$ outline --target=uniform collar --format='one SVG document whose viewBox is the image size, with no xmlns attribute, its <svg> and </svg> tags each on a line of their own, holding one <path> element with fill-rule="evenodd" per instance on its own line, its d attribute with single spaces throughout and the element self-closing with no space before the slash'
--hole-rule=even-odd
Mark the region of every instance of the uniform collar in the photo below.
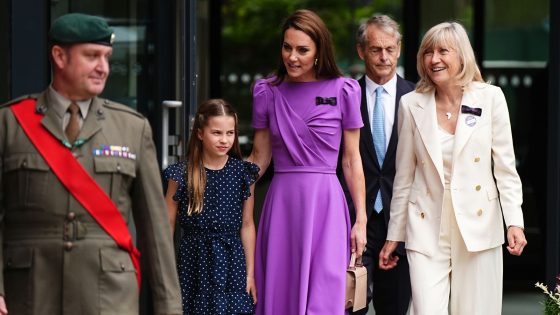
<svg viewBox="0 0 560 315">
<path fill-rule="evenodd" d="M 67 111 L 72 101 L 66 98 L 56 91 L 51 84 L 48 89 L 47 98 L 47 102 L 49 105 L 56 113 L 61 119 Z M 79 107 L 82 118 L 85 119 L 87 115 L 92 99 L 90 99 L 83 101 L 77 101 L 76 103 Z"/>
</svg>

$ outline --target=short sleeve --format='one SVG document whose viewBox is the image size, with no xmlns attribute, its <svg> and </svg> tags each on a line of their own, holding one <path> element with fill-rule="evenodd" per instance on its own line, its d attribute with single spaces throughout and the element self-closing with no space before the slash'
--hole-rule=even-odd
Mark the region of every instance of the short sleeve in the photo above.
<svg viewBox="0 0 560 315">
<path fill-rule="evenodd" d="M 341 104 L 342 118 L 342 125 L 343 129 L 354 129 L 363 127 L 363 123 L 360 110 L 361 96 L 361 89 L 359 83 L 353 79 L 345 78 L 342 88 L 342 100 Z"/>
<path fill-rule="evenodd" d="M 270 107 L 273 100 L 270 82 L 265 79 L 258 79 L 253 88 L 253 99 L 252 120 L 252 124 L 253 128 L 258 129 L 269 128 L 269 114 L 268 108 Z"/>
<path fill-rule="evenodd" d="M 247 161 L 243 161 L 243 176 L 244 180 L 243 195 L 243 199 L 245 200 L 251 196 L 250 190 L 250 186 L 254 184 L 257 180 L 259 177 L 259 173 L 260 169 L 259 166 L 253 163 Z"/>
<path fill-rule="evenodd" d="M 177 190 L 172 199 L 177 202 L 184 200 L 186 188 L 186 182 L 185 178 L 186 170 L 186 162 L 178 162 L 167 167 L 163 172 L 163 178 L 166 182 L 170 180 L 177 182 L 178 186 Z"/>
</svg>

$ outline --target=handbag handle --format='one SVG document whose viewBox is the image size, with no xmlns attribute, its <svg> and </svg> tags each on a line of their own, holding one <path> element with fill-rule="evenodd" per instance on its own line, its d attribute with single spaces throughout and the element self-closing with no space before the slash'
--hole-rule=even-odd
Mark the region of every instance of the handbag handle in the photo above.
<svg viewBox="0 0 560 315">
<path fill-rule="evenodd" d="M 349 269 L 353 270 L 357 267 L 362 267 L 363 265 L 362 260 L 362 256 L 361 256 L 358 258 L 356 258 L 356 255 L 354 251 L 351 255 L 350 261 L 349 264 Z"/>
</svg>

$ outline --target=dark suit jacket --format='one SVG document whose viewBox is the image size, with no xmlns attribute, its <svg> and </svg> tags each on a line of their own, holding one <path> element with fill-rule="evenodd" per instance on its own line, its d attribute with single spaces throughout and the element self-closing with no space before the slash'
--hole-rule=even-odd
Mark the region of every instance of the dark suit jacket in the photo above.
<svg viewBox="0 0 560 315">
<path fill-rule="evenodd" d="M 395 160 L 398 136 L 397 125 L 398 127 L 398 107 L 401 96 L 409 92 L 414 90 L 414 84 L 404 79 L 397 75 L 397 79 L 395 113 L 393 128 L 382 168 L 380 168 L 376 155 L 371 132 L 371 124 L 368 118 L 365 76 L 358 80 L 362 91 L 361 112 L 364 125 L 360 131 L 360 151 L 365 178 L 366 190 L 366 209 L 368 220 L 375 210 L 373 209 L 374 201 L 380 188 L 384 212 L 385 223 L 388 223 L 390 216 L 390 207 L 392 195 L 393 183 L 395 175 Z M 339 167 L 338 174 L 347 198 L 352 222 L 355 222 L 355 211 L 353 203 L 342 173 Z M 405 254 L 402 243 L 397 250 L 398 254 L 403 255 Z"/>
</svg>

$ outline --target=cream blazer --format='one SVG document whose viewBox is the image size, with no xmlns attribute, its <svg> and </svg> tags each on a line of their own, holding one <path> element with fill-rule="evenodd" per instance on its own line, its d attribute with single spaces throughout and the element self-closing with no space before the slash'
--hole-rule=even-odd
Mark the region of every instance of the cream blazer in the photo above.
<svg viewBox="0 0 560 315">
<path fill-rule="evenodd" d="M 504 225 L 523 227 L 522 202 L 522 186 L 516 167 L 508 109 L 504 95 L 500 88 L 485 83 L 473 82 L 465 90 L 461 104 L 473 108 L 481 108 L 481 115 L 459 113 L 457 124 L 453 156 L 453 166 L 449 187 L 458 225 L 467 248 L 471 252 L 480 251 L 498 246 L 504 243 Z M 434 92 L 422 93 L 412 92 L 401 97 L 398 123 L 399 133 L 396 161 L 396 171 L 387 240 L 404 241 L 407 249 L 416 251 L 431 256 L 438 247 L 444 188 L 444 173 L 441 146 L 437 130 L 436 106 Z"/>
</svg>

